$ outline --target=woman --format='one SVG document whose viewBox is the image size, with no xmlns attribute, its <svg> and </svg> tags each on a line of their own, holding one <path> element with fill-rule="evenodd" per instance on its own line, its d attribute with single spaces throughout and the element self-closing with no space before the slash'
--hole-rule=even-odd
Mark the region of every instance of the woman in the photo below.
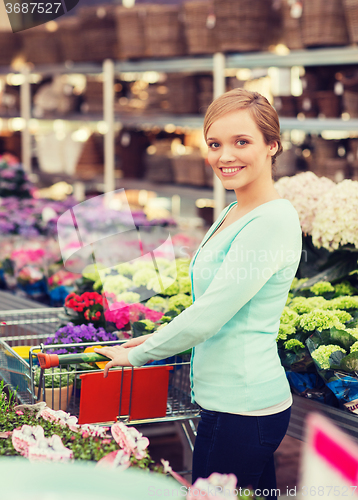
<svg viewBox="0 0 358 500">
<path fill-rule="evenodd" d="M 291 392 L 277 353 L 276 339 L 281 314 L 286 302 L 289 289 L 299 263 L 301 251 L 301 231 L 297 213 L 289 201 L 280 198 L 272 182 L 272 166 L 282 150 L 277 112 L 261 94 L 240 89 L 235 89 L 217 98 L 209 107 L 204 120 L 204 133 L 208 148 L 208 161 L 225 188 L 235 191 L 237 200 L 224 209 L 204 238 L 190 265 L 193 304 L 162 329 L 149 336 L 131 340 L 125 346 L 96 350 L 112 359 L 106 366 L 105 377 L 112 366 L 140 366 L 153 359 L 162 359 L 193 346 L 191 366 L 192 400 L 197 402 L 202 408 L 193 458 L 193 482 L 199 477 L 208 477 L 212 472 L 233 473 L 238 477 L 238 487 L 250 486 L 268 498 L 276 498 L 276 482 L 273 454 L 284 437 L 288 426 L 292 401 Z"/>
</svg>

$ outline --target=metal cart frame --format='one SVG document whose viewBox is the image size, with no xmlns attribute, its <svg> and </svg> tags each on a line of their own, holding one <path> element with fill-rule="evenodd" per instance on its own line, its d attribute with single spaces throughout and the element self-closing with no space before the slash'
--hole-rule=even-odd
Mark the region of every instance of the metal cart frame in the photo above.
<svg viewBox="0 0 358 500">
<path fill-rule="evenodd" d="M 63 312 L 63 308 L 36 308 L 0 311 L 0 322 L 6 322 L 6 326 L 0 324 L 0 376 L 14 391 L 17 387 L 17 397 L 21 403 L 34 404 L 37 400 L 37 393 L 35 384 L 36 356 L 36 349 L 45 352 L 60 346 L 43 345 L 44 340 L 60 327 L 59 313 Z M 169 387 L 167 401 L 167 411 L 164 417 L 135 420 L 128 415 L 123 415 L 117 418 L 125 423 L 133 425 L 166 423 L 173 422 L 183 442 L 185 467 L 189 465 L 194 447 L 194 443 L 196 435 L 196 421 L 199 417 L 199 406 L 190 402 L 190 383 L 189 379 L 190 355 L 184 357 L 176 357 L 170 360 L 169 366 L 175 366 L 169 376 Z M 100 372 L 103 370 L 80 370 L 78 365 L 59 367 L 60 380 L 58 409 L 65 409 L 77 416 L 79 411 L 79 397 L 78 392 L 79 374 Z M 42 373 L 41 388 L 41 399 L 45 401 L 50 398 L 47 402 L 49 406 L 55 408 L 54 370 L 50 369 Z M 108 342 L 93 342 L 74 344 L 64 344 L 60 347 L 83 348 L 98 345 L 118 345 L 121 340 Z M 13 349 L 22 345 L 31 345 L 28 361 L 24 359 Z M 52 376 L 52 382 L 49 392 L 45 390 L 45 380 Z M 70 377 L 74 376 L 74 383 L 70 393 Z M 132 381 L 131 384 L 129 408 L 131 407 L 132 393 Z M 120 397 L 120 405 L 117 413 L 121 415 L 121 406 L 122 402 Z M 97 422 L 105 426 L 110 422 Z"/>
</svg>

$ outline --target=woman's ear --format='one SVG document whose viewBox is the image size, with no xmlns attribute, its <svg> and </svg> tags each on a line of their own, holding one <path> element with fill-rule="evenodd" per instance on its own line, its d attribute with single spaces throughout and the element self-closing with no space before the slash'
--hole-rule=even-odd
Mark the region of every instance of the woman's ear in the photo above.
<svg viewBox="0 0 358 500">
<path fill-rule="evenodd" d="M 273 156 L 277 153 L 278 149 L 278 142 L 276 141 L 272 141 L 269 145 L 269 156 Z"/>
</svg>

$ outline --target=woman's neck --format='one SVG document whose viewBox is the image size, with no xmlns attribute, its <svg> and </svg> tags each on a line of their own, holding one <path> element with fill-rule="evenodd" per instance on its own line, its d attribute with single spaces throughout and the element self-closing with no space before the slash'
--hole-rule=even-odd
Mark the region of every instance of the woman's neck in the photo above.
<svg viewBox="0 0 358 500">
<path fill-rule="evenodd" d="M 245 212 L 251 210 L 257 206 L 272 200 L 281 198 L 275 188 L 272 180 L 269 182 L 263 183 L 259 186 L 245 186 L 245 188 L 235 190 L 237 201 L 237 211 L 241 212 Z"/>
</svg>

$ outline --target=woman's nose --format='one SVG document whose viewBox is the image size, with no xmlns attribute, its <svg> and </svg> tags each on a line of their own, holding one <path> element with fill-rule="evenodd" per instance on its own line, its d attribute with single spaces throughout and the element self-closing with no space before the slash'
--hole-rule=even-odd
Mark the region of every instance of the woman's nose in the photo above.
<svg viewBox="0 0 358 500">
<path fill-rule="evenodd" d="M 236 160 L 236 156 L 235 156 L 234 152 L 231 147 L 223 147 L 222 150 L 221 154 L 220 159 L 223 163 L 227 163 L 232 162 Z"/>
</svg>

